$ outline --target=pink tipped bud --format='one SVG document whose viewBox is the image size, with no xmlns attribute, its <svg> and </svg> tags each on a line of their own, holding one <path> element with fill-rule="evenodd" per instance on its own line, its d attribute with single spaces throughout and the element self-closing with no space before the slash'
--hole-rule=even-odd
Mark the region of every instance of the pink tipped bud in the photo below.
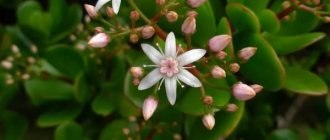
<svg viewBox="0 0 330 140">
<path fill-rule="evenodd" d="M 252 85 L 249 86 L 256 92 L 254 93 L 258 93 L 262 91 L 263 90 L 263 86 L 256 84 L 254 84 Z"/>
<path fill-rule="evenodd" d="M 6 69 L 11 69 L 13 66 L 12 62 L 8 61 L 9 60 L 5 60 L 1 62 L 1 66 Z"/>
<path fill-rule="evenodd" d="M 173 22 L 177 21 L 178 17 L 178 16 L 177 12 L 173 11 L 169 11 L 168 13 L 167 11 L 166 18 L 168 22 Z"/>
<path fill-rule="evenodd" d="M 135 78 L 137 78 L 142 77 L 143 73 L 143 69 L 140 67 L 131 67 L 130 71 L 132 76 Z"/>
<path fill-rule="evenodd" d="M 145 120 L 147 120 L 152 116 L 156 109 L 158 105 L 158 101 L 155 97 L 149 96 L 148 98 L 144 100 L 143 107 L 143 116 Z"/>
<path fill-rule="evenodd" d="M 204 115 L 202 120 L 204 125 L 207 129 L 212 130 L 215 124 L 215 119 L 213 115 L 211 114 L 206 114 L 208 115 Z"/>
<path fill-rule="evenodd" d="M 229 66 L 230 71 L 233 73 L 237 73 L 240 69 L 240 65 L 237 63 L 231 63 Z"/>
<path fill-rule="evenodd" d="M 165 4 L 165 0 L 156 0 L 156 4 L 160 5 L 164 5 Z"/>
<path fill-rule="evenodd" d="M 107 34 L 103 33 L 98 33 L 89 40 L 88 45 L 89 45 L 96 48 L 101 48 L 107 46 L 108 42 L 109 44 L 110 38 Z"/>
<path fill-rule="evenodd" d="M 107 8 L 106 6 L 106 12 L 107 16 L 112 17 L 115 15 L 113 9 L 113 8 L 108 6 Z"/>
<path fill-rule="evenodd" d="M 201 5 L 205 2 L 207 1 L 205 0 L 187 0 L 187 3 L 190 7 L 195 8 L 199 7 Z"/>
<path fill-rule="evenodd" d="M 226 108 L 226 111 L 229 112 L 236 112 L 238 110 L 238 106 L 235 104 L 228 104 Z"/>
<path fill-rule="evenodd" d="M 130 34 L 130 42 L 135 44 L 136 43 L 139 41 L 139 36 L 137 34 L 133 33 L 134 34 Z"/>
<path fill-rule="evenodd" d="M 134 78 L 132 81 L 132 82 L 134 86 L 138 86 L 140 83 L 140 79 L 138 78 Z"/>
<path fill-rule="evenodd" d="M 239 100 L 245 101 L 250 99 L 254 97 L 256 94 L 254 90 L 249 86 L 245 84 L 241 83 L 243 82 L 239 82 L 235 84 L 234 84 L 232 89 L 232 93 L 235 98 Z"/>
<path fill-rule="evenodd" d="M 216 53 L 223 50 L 231 41 L 231 39 L 232 39 L 230 35 L 217 35 L 219 36 L 215 36 L 209 40 L 208 45 L 210 50 Z"/>
<path fill-rule="evenodd" d="M 145 26 L 142 30 L 142 38 L 147 39 L 151 38 L 155 33 L 155 29 L 151 26 Z"/>
<path fill-rule="evenodd" d="M 195 17 L 197 16 L 197 13 L 193 11 L 192 11 L 188 13 L 188 16 L 184 21 L 181 27 L 182 32 L 186 34 L 187 35 L 191 35 L 195 33 L 196 29 L 196 21 Z"/>
<path fill-rule="evenodd" d="M 241 49 L 239 52 L 238 57 L 244 62 L 248 61 L 252 56 L 256 53 L 257 49 L 256 47 L 248 47 Z"/>
<path fill-rule="evenodd" d="M 139 12 L 135 10 L 133 12 L 132 10 L 130 14 L 130 18 L 132 21 L 136 21 L 139 20 L 140 16 Z"/>
<path fill-rule="evenodd" d="M 216 55 L 219 60 L 221 60 L 225 59 L 225 58 L 227 55 L 227 53 L 223 51 L 219 51 Z"/>
<path fill-rule="evenodd" d="M 214 79 L 215 78 L 222 78 L 226 77 L 226 73 L 225 70 L 218 66 L 214 66 L 211 72 L 211 73 Z"/>
<path fill-rule="evenodd" d="M 99 26 L 97 27 L 94 28 L 94 29 L 96 33 L 100 33 L 104 32 L 104 28 Z"/>
<path fill-rule="evenodd" d="M 97 10 L 96 12 L 94 5 L 93 7 L 93 5 L 85 4 L 84 3 L 84 7 L 88 15 L 92 18 L 97 18 L 98 16 Z"/>
<path fill-rule="evenodd" d="M 213 97 L 211 96 L 205 96 L 203 99 L 203 103 L 207 105 L 212 105 L 213 103 Z"/>
</svg>

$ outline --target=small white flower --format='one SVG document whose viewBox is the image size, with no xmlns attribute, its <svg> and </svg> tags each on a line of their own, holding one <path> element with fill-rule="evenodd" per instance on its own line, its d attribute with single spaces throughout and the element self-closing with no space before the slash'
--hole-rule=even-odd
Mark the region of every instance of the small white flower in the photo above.
<svg viewBox="0 0 330 140">
<path fill-rule="evenodd" d="M 116 13 L 116 15 L 119 11 L 120 6 L 121 4 L 121 0 L 112 0 L 112 3 L 112 5 L 114 13 Z M 98 0 L 95 6 L 96 11 L 99 11 L 97 10 L 102 9 L 100 8 L 108 2 L 111 1 L 111 0 Z"/>
<path fill-rule="evenodd" d="M 160 80 L 161 80 L 160 86 L 164 80 L 165 82 L 165 86 L 167 97 L 171 105 L 174 105 L 176 98 L 176 94 L 177 80 L 180 85 L 180 81 L 190 86 L 195 87 L 200 87 L 201 83 L 195 76 L 184 68 L 190 68 L 184 66 L 198 60 L 207 52 L 203 49 L 195 49 L 188 51 L 184 53 L 177 57 L 176 42 L 175 36 L 173 32 L 172 32 L 167 35 L 165 46 L 165 53 L 160 52 L 150 45 L 148 44 L 142 44 L 142 49 L 152 62 L 157 65 L 150 65 L 157 67 L 148 74 L 140 83 L 138 87 L 139 90 L 143 90 L 149 88 L 155 84 Z"/>
</svg>

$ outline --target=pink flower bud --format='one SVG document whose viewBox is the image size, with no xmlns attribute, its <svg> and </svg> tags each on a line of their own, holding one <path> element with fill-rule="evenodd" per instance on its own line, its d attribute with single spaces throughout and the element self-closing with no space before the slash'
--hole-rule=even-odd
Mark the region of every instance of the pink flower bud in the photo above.
<svg viewBox="0 0 330 140">
<path fill-rule="evenodd" d="M 97 18 L 98 16 L 97 10 L 96 12 L 94 5 L 93 7 L 93 5 L 85 4 L 84 3 L 84 7 L 88 15 L 92 18 Z"/>
<path fill-rule="evenodd" d="M 211 96 L 205 96 L 203 99 L 203 103 L 207 105 L 212 105 L 213 103 L 213 97 Z"/>
<path fill-rule="evenodd" d="M 139 12 L 135 10 L 133 12 L 132 10 L 130 14 L 130 18 L 132 21 L 136 21 L 139 20 L 140 16 Z"/>
<path fill-rule="evenodd" d="M 230 71 L 233 73 L 237 73 L 240 69 L 240 65 L 237 63 L 231 63 L 229 66 Z"/>
<path fill-rule="evenodd" d="M 156 0 L 156 4 L 161 5 L 165 4 L 165 0 Z"/>
<path fill-rule="evenodd" d="M 11 69 L 13 66 L 12 62 L 8 61 L 9 60 L 5 60 L 1 62 L 2 67 L 6 69 Z"/>
<path fill-rule="evenodd" d="M 113 9 L 113 8 L 108 6 L 107 8 L 106 6 L 106 12 L 107 16 L 111 17 L 115 15 Z"/>
<path fill-rule="evenodd" d="M 192 11 L 188 13 L 189 15 L 184 21 L 181 27 L 182 32 L 186 34 L 187 35 L 191 35 L 195 33 L 196 29 L 196 21 L 195 17 L 197 16 L 197 13 L 193 11 Z"/>
<path fill-rule="evenodd" d="M 177 21 L 178 17 L 178 14 L 174 11 L 169 11 L 168 13 L 167 11 L 166 18 L 168 22 L 173 22 Z"/>
<path fill-rule="evenodd" d="M 19 53 L 20 53 L 20 52 L 19 48 L 15 45 L 12 45 L 11 48 L 12 52 L 16 54 Z"/>
<path fill-rule="evenodd" d="M 145 26 L 142 30 L 142 38 L 147 39 L 151 38 L 155 33 L 155 29 L 151 26 Z"/>
<path fill-rule="evenodd" d="M 235 98 L 239 100 L 245 101 L 250 99 L 254 97 L 256 94 L 254 90 L 249 86 L 245 84 L 241 83 L 243 82 L 239 82 L 235 84 L 234 84 L 232 89 L 232 93 Z"/>
<path fill-rule="evenodd" d="M 130 42 L 135 44 L 136 43 L 139 41 L 139 36 L 137 34 L 133 33 L 131 34 L 130 35 Z"/>
<path fill-rule="evenodd" d="M 204 115 L 202 120 L 204 125 L 207 129 L 212 130 L 215 124 L 215 119 L 213 115 L 211 114 L 206 114 L 208 115 Z"/>
<path fill-rule="evenodd" d="M 138 86 L 140 83 L 140 79 L 138 78 L 134 78 L 132 81 L 132 82 L 134 86 Z"/>
<path fill-rule="evenodd" d="M 219 51 L 216 55 L 219 60 L 221 60 L 225 59 L 225 58 L 227 55 L 227 53 L 223 51 Z"/>
<path fill-rule="evenodd" d="M 135 78 L 137 78 L 142 77 L 143 73 L 143 69 L 140 67 L 131 67 L 130 71 L 132 76 Z"/>
<path fill-rule="evenodd" d="M 228 112 L 236 112 L 238 110 L 238 106 L 235 104 L 228 104 L 226 110 Z"/>
<path fill-rule="evenodd" d="M 158 105 L 158 101 L 155 97 L 151 96 L 148 97 L 148 98 L 144 100 L 143 107 L 143 116 L 145 120 L 147 120 L 152 116 L 156 109 Z"/>
<path fill-rule="evenodd" d="M 211 73 L 214 79 L 215 78 L 222 78 L 226 77 L 226 74 L 225 69 L 224 71 L 221 67 L 217 66 L 214 66 L 211 72 Z"/>
<path fill-rule="evenodd" d="M 248 47 L 241 49 L 239 52 L 238 57 L 244 62 L 248 61 L 256 52 L 257 48 L 255 47 Z"/>
<path fill-rule="evenodd" d="M 256 84 L 252 84 L 254 85 L 250 85 L 250 87 L 256 92 L 254 93 L 258 93 L 263 90 L 263 86 Z"/>
<path fill-rule="evenodd" d="M 217 35 L 219 36 L 215 36 L 209 40 L 208 45 L 210 50 L 216 53 L 223 50 L 231 41 L 231 39 L 232 39 L 230 35 Z"/>
<path fill-rule="evenodd" d="M 91 46 L 97 48 L 101 48 L 107 46 L 108 42 L 109 44 L 110 38 L 107 34 L 103 33 L 99 33 L 97 34 L 90 39 L 88 43 Z"/>
<path fill-rule="evenodd" d="M 104 28 L 99 26 L 97 27 L 94 28 L 94 29 L 96 33 L 100 33 L 104 32 Z"/>
<path fill-rule="evenodd" d="M 199 7 L 201 5 L 205 2 L 207 1 L 205 0 L 187 0 L 187 3 L 190 7 L 195 8 Z"/>
</svg>

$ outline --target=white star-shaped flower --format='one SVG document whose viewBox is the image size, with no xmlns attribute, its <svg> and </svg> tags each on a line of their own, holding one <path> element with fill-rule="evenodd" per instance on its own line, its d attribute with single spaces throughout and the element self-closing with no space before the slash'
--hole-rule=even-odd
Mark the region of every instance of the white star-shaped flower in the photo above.
<svg viewBox="0 0 330 140">
<path fill-rule="evenodd" d="M 177 57 L 176 41 L 175 36 L 173 32 L 172 32 L 167 35 L 165 46 L 165 54 L 160 49 L 160 52 L 150 45 L 148 44 L 141 44 L 142 48 L 144 52 L 155 65 L 156 68 L 149 73 L 148 75 L 143 78 L 138 87 L 139 90 L 143 90 L 149 88 L 155 84 L 161 79 L 160 86 L 164 80 L 165 82 L 165 86 L 167 97 L 171 105 L 174 105 L 176 98 L 176 93 L 177 83 L 181 81 L 186 84 L 193 87 L 201 87 L 201 82 L 195 76 L 185 69 L 185 65 L 189 64 L 202 58 L 206 52 L 204 49 L 193 49 L 188 51 L 184 53 Z"/>
<path fill-rule="evenodd" d="M 116 13 L 116 15 L 119 11 L 120 6 L 121 4 L 121 0 L 112 0 L 112 3 L 112 5 L 114 13 Z M 102 9 L 100 8 L 108 2 L 111 1 L 111 0 L 98 0 L 95 6 L 95 10 L 98 11 L 100 9 Z"/>
</svg>

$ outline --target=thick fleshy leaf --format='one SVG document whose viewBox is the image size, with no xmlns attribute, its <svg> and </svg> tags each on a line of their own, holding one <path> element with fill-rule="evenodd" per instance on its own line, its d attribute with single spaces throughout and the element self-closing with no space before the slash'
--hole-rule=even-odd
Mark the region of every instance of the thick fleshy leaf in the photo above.
<svg viewBox="0 0 330 140">
<path fill-rule="evenodd" d="M 185 52 L 179 56 L 178 55 L 177 59 L 179 63 L 179 65 L 183 66 L 191 63 L 196 61 L 200 59 L 205 55 L 206 51 L 207 50 L 201 49 L 192 49 L 194 50 L 190 50 L 186 52 Z"/>
<path fill-rule="evenodd" d="M 245 0 L 244 2 L 244 6 L 245 5 L 255 12 L 256 13 L 260 12 L 267 8 L 267 6 L 269 2 L 269 0 L 261 0 L 263 1 L 255 0 Z"/>
<path fill-rule="evenodd" d="M 28 120 L 21 114 L 9 111 L 1 111 L 0 120 L 2 130 L 3 129 L 1 133 L 0 138 L 4 140 L 19 140 L 24 139 L 24 137 L 26 133 L 28 130 Z"/>
<path fill-rule="evenodd" d="M 104 95 L 99 95 L 95 97 L 92 103 L 92 109 L 95 113 L 103 116 L 107 116 L 114 111 L 115 107 L 113 102 L 109 99 L 110 98 Z"/>
<path fill-rule="evenodd" d="M 173 104 L 174 106 L 176 99 L 176 95 L 177 97 L 176 93 L 177 87 L 177 82 L 175 77 L 171 77 L 173 78 L 166 78 L 165 81 L 165 85 L 166 93 L 168 100 L 172 106 Z"/>
<path fill-rule="evenodd" d="M 105 127 L 102 131 L 100 135 L 99 140 L 120 140 L 127 139 L 127 136 L 123 133 L 123 129 L 129 129 L 130 125 L 128 121 L 124 120 L 114 120 L 105 126 Z"/>
<path fill-rule="evenodd" d="M 328 92 L 328 88 L 326 84 L 320 77 L 313 73 L 307 70 L 301 69 L 303 68 L 293 67 L 286 67 L 287 76 L 286 77 L 284 88 L 291 91 L 301 94 L 314 95 L 323 95 L 327 93 Z"/>
<path fill-rule="evenodd" d="M 158 64 L 160 63 L 160 61 L 163 57 L 163 55 L 157 50 L 152 46 L 148 44 L 141 44 L 142 49 L 144 52 L 153 63 Z"/>
<path fill-rule="evenodd" d="M 74 122 L 68 121 L 69 122 L 65 122 L 58 126 L 55 131 L 55 140 L 83 140 L 83 128 L 78 124 Z"/>
<path fill-rule="evenodd" d="M 103 5 L 107 4 L 106 3 L 110 1 L 111 0 L 98 0 L 95 6 L 95 10 L 98 11 L 103 7 Z"/>
<path fill-rule="evenodd" d="M 74 95 L 77 101 L 81 103 L 84 103 L 89 100 L 92 94 L 90 90 L 90 88 L 85 75 L 86 74 L 82 73 L 78 75 L 74 82 Z"/>
<path fill-rule="evenodd" d="M 175 36 L 173 32 L 171 32 L 167 35 L 165 43 L 165 55 L 168 56 L 175 57 L 176 55 L 176 41 Z"/>
<path fill-rule="evenodd" d="M 41 114 L 37 120 L 37 125 L 41 127 L 49 127 L 58 125 L 64 122 L 74 120 L 80 113 L 82 109 L 82 107 L 77 105 L 60 105 L 55 108 L 51 109 L 48 109 L 46 113 Z"/>
<path fill-rule="evenodd" d="M 163 77 L 161 73 L 160 75 L 159 68 L 155 68 L 155 69 L 151 71 L 148 75 L 143 78 L 138 87 L 139 90 L 144 90 L 149 88 L 155 84 Z"/>
<path fill-rule="evenodd" d="M 269 34 L 265 34 L 265 40 L 266 38 L 271 45 L 272 45 L 276 52 L 282 55 L 284 55 L 298 51 L 320 40 L 325 37 L 325 34 L 323 33 L 308 33 L 304 34 L 301 34 L 293 36 L 281 36 Z"/>
<path fill-rule="evenodd" d="M 267 32 L 274 33 L 278 32 L 280 29 L 280 20 L 279 20 L 274 12 L 270 10 L 266 9 L 258 13 L 257 14 L 258 17 L 261 25 L 261 28 Z"/>
<path fill-rule="evenodd" d="M 285 78 L 285 70 L 277 55 L 271 45 L 259 34 L 243 33 L 233 36 L 235 49 L 237 50 L 241 49 L 245 47 L 252 46 L 257 48 L 256 54 L 246 63 L 242 64 L 240 72 L 247 78 L 253 82 L 261 85 L 267 90 L 274 91 L 278 90 L 283 86 Z"/>
<path fill-rule="evenodd" d="M 186 84 L 192 87 L 199 87 L 201 86 L 201 82 L 192 74 L 188 71 L 184 69 L 181 69 L 179 74 L 177 75 L 178 79 L 185 83 Z"/>
<path fill-rule="evenodd" d="M 298 134 L 296 133 L 292 130 L 288 128 L 281 128 L 283 129 L 278 129 L 272 132 L 269 137 L 269 140 L 298 140 L 300 139 Z"/>
</svg>

